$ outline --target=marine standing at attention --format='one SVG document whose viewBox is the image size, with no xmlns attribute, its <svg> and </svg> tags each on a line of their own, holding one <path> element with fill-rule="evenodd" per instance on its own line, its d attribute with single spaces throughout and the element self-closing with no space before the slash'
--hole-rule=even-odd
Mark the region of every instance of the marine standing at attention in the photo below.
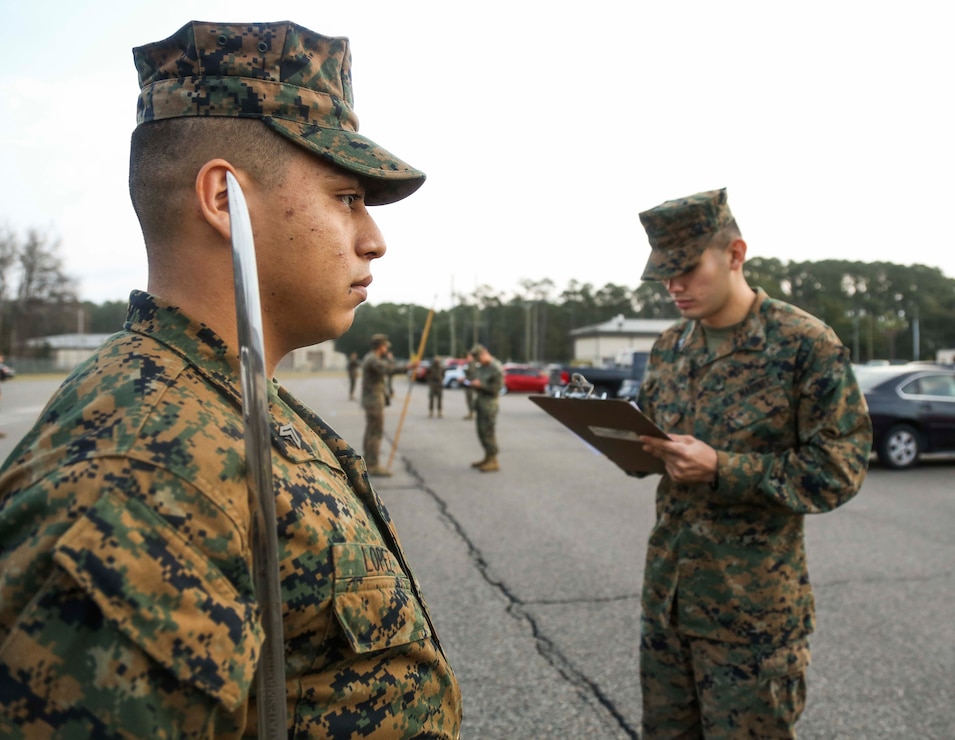
<svg viewBox="0 0 955 740">
<path fill-rule="evenodd" d="M 347 361 L 347 369 L 349 384 L 349 400 L 354 400 L 359 371 L 361 366 L 361 362 L 356 352 L 351 352 Z"/>
<path fill-rule="evenodd" d="M 427 369 L 426 380 L 429 389 L 428 398 L 429 417 L 434 417 L 437 411 L 437 418 L 442 418 L 443 414 L 442 405 L 444 367 L 440 357 L 435 355 Z"/>
<path fill-rule="evenodd" d="M 663 460 L 667 469 L 657 488 L 656 521 L 649 539 L 642 598 L 641 675 L 644 738 L 708 737 L 792 737 L 805 703 L 805 676 L 810 656 L 808 638 L 814 627 L 814 605 L 806 567 L 804 515 L 830 511 L 849 501 L 863 485 L 871 446 L 871 423 L 846 350 L 832 329 L 806 312 L 749 287 L 742 270 L 748 248 L 731 213 L 724 188 L 668 202 L 640 214 L 652 251 L 642 279 L 662 281 L 683 319 L 660 336 L 653 348 L 637 403 L 672 439 L 641 438 L 646 448 Z"/>
<path fill-rule="evenodd" d="M 132 292 L 125 326 L 70 375 L 0 470 L 0 737 L 236 738 L 257 733 L 254 675 L 262 648 L 261 609 L 253 583 L 227 173 L 235 177 L 244 192 L 253 226 L 262 304 L 266 372 L 271 378 L 280 359 L 293 350 L 338 337 L 349 328 L 371 282 L 371 262 L 385 254 L 385 242 L 367 208 L 405 198 L 421 185 L 425 176 L 356 132 L 348 39 L 323 36 L 290 22 L 229 24 L 190 22 L 168 39 L 133 50 L 141 88 L 130 159 L 130 192 L 143 231 L 148 259 L 148 292 Z M 369 481 L 362 458 L 318 416 L 273 378 L 268 389 L 286 664 L 289 738 L 457 738 L 461 720 L 460 691 L 387 511 Z"/>
</svg>

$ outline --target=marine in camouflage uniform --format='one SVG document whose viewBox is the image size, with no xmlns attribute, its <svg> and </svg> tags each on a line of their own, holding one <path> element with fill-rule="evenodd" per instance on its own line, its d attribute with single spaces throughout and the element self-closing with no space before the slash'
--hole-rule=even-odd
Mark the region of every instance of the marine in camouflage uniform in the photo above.
<svg viewBox="0 0 955 740">
<path fill-rule="evenodd" d="M 390 353 L 390 343 L 386 335 L 377 334 L 372 337 L 370 350 L 362 360 L 362 404 L 366 417 L 366 424 L 363 442 L 363 451 L 370 475 L 386 477 L 392 474 L 380 464 L 380 450 L 384 429 L 384 412 L 389 391 L 386 384 L 392 375 L 408 371 L 413 366 L 409 364 L 396 365 Z"/>
<path fill-rule="evenodd" d="M 474 405 L 476 417 L 477 435 L 485 453 L 484 459 L 472 463 L 472 466 L 482 472 L 495 472 L 499 470 L 498 454 L 499 450 L 496 437 L 496 423 L 499 407 L 499 397 L 503 382 L 503 370 L 500 362 L 495 359 L 483 345 L 477 344 L 471 351 L 475 361 L 473 376 L 470 385 L 475 395 Z"/>
<path fill-rule="evenodd" d="M 206 735 L 236 737 L 256 727 L 252 677 L 262 640 L 251 573 L 250 528 L 238 363 L 233 351 L 205 327 L 146 294 L 133 293 L 127 326 L 67 380 L 1 471 L 0 584 L 0 736 L 38 738 L 56 729 L 60 738 L 99 736 L 108 729 L 130 738 Z M 269 386 L 273 470 L 279 531 L 290 723 L 296 737 L 411 737 L 428 730 L 439 737 L 455 737 L 458 689 L 387 511 L 369 483 L 361 457 L 325 423 L 280 385 Z"/>
<path fill-rule="evenodd" d="M 724 189 L 665 203 L 640 215 L 653 249 L 643 279 L 663 280 L 685 318 L 662 334 L 653 347 L 638 403 L 674 440 L 660 444 L 645 440 L 668 464 L 657 490 L 656 521 L 649 540 L 642 600 L 641 673 L 644 737 L 792 737 L 805 701 L 805 675 L 810 656 L 808 638 L 814 627 L 814 603 L 808 577 L 804 539 L 804 515 L 831 511 L 854 497 L 864 480 L 871 446 L 871 426 L 865 403 L 852 372 L 849 354 L 830 327 L 800 309 L 747 287 L 741 271 L 746 248 L 727 203 Z"/>
<path fill-rule="evenodd" d="M 286 116 L 272 128 L 283 136 L 304 137 L 262 166 L 284 168 L 294 181 L 265 186 L 269 173 L 221 159 L 181 172 L 142 150 L 181 129 L 140 127 L 134 135 L 130 180 L 150 259 L 150 293 L 132 292 L 126 326 L 66 380 L 0 471 L 0 736 L 16 738 L 233 738 L 256 735 L 255 672 L 264 640 L 252 575 L 251 516 L 247 486 L 235 317 L 216 309 L 233 301 L 225 173 L 232 166 L 247 193 L 255 234 L 265 323 L 266 370 L 312 331 L 329 339 L 350 325 L 371 260 L 383 253 L 379 232 L 361 202 L 387 203 L 413 192 L 424 176 L 404 164 L 375 173 L 376 163 L 392 157 L 365 138 L 354 161 L 330 165 L 305 151 L 320 140 L 347 156 L 352 117 L 347 40 L 322 37 L 293 24 L 193 24 L 166 41 L 135 50 L 146 101 L 186 94 L 178 108 L 169 99 L 160 107 L 166 116 L 239 115 L 232 93 L 243 88 L 242 116 L 265 115 L 256 105 Z M 458 738 L 461 718 L 460 691 L 387 511 L 369 482 L 362 458 L 314 413 L 273 380 L 268 389 L 286 663 L 289 738 Z M 348 236 L 302 236 L 310 230 L 285 231 L 294 214 L 268 216 L 273 200 L 327 215 L 329 227 L 350 223 Z M 263 120 L 237 122 L 219 156 L 240 158 L 272 136 Z M 171 191 L 197 199 L 164 227 L 154 219 L 140 181 L 164 206 Z M 164 151 L 172 163 L 187 149 L 219 146 L 218 126 Z M 322 311 L 278 312 L 288 293 Z M 293 198 L 303 172 L 311 189 L 301 204 Z M 345 188 L 359 166 L 367 188 Z M 335 281 L 329 263 L 356 271 Z M 281 255 L 300 250 L 286 270 Z M 160 167 L 165 187 L 156 187 L 153 170 Z M 149 162 L 149 172 L 140 171 L 137 156 Z M 193 291 L 192 276 L 208 290 Z"/>
<path fill-rule="evenodd" d="M 355 352 L 351 352 L 347 362 L 347 370 L 349 382 L 349 400 L 354 400 L 355 392 L 357 385 L 358 378 L 361 362 Z"/>
<path fill-rule="evenodd" d="M 436 410 L 438 419 L 442 417 L 443 380 L 444 368 L 439 356 L 434 356 L 430 364 L 427 369 L 426 379 L 429 391 L 428 399 L 429 417 L 433 417 Z"/>
</svg>

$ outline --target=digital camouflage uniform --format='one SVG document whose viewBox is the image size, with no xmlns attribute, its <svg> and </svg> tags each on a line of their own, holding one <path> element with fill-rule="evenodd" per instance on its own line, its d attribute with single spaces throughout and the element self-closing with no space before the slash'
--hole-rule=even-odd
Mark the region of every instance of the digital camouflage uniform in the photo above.
<svg viewBox="0 0 955 740">
<path fill-rule="evenodd" d="M 250 528 L 238 360 L 211 330 L 145 294 L 133 292 L 127 325 L 67 379 L 0 471 L 0 736 L 20 738 L 124 737 L 128 738 L 233 737 L 256 734 L 253 674 L 263 640 L 251 573 Z M 268 384 L 287 664 L 289 737 L 338 738 L 457 737 L 461 718 L 460 693 L 388 514 L 368 480 L 362 459 L 324 422 L 279 385 Z"/>
<path fill-rule="evenodd" d="M 750 313 L 716 352 L 709 352 L 701 325 L 685 319 L 662 334 L 653 348 L 638 403 L 668 433 L 693 435 L 718 451 L 718 484 L 675 484 L 664 474 L 657 489 L 656 521 L 649 539 L 642 602 L 641 678 L 644 696 L 645 737 L 693 737 L 693 718 L 702 706 L 706 737 L 788 737 L 805 701 L 804 671 L 809 659 L 807 638 L 814 628 L 814 603 L 807 572 L 803 521 L 806 514 L 827 512 L 849 501 L 864 480 L 871 444 L 871 426 L 864 399 L 853 376 L 849 354 L 831 329 L 812 316 L 759 290 Z M 688 672 L 691 659 L 698 673 Z"/>
<path fill-rule="evenodd" d="M 442 416 L 443 377 L 444 371 L 443 364 L 439 358 L 435 357 L 427 369 L 426 379 L 429 391 L 428 400 L 429 415 L 433 415 L 436 410 L 438 417 Z"/>
<path fill-rule="evenodd" d="M 357 384 L 358 376 L 361 365 L 361 361 L 355 356 L 350 356 L 347 363 L 347 370 L 349 382 L 349 400 L 353 400 Z"/>
<path fill-rule="evenodd" d="M 407 371 L 408 365 L 397 365 L 387 357 L 380 357 L 373 351 L 369 351 L 362 360 L 361 402 L 366 414 L 366 424 L 363 442 L 363 450 L 365 461 L 370 469 L 379 468 L 380 450 L 384 427 L 384 411 L 387 404 L 387 381 L 391 375 Z"/>
<path fill-rule="evenodd" d="M 475 361 L 474 379 L 479 381 L 481 385 L 473 388 L 475 395 L 474 403 L 475 407 L 477 435 L 487 457 L 494 457 L 499 453 L 496 436 L 496 419 L 498 414 L 500 393 L 503 383 L 503 370 L 500 362 L 492 357 L 486 365 Z"/>
</svg>

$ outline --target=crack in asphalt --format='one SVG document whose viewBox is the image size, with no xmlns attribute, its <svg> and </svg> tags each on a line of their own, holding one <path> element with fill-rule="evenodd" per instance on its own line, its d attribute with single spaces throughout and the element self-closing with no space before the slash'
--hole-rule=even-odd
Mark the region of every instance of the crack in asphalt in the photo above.
<svg viewBox="0 0 955 740">
<path fill-rule="evenodd" d="M 629 595 L 618 597 L 606 597 L 583 599 L 523 601 L 502 582 L 490 576 L 490 566 L 477 546 L 468 535 L 460 521 L 451 513 L 446 502 L 433 490 L 427 486 L 424 479 L 407 458 L 402 458 L 406 470 L 417 483 L 416 487 L 430 497 L 437 505 L 441 516 L 454 530 L 467 547 L 469 556 L 483 579 L 506 599 L 507 605 L 506 611 L 516 620 L 527 624 L 536 643 L 538 653 L 590 703 L 594 702 L 611 715 L 621 730 L 630 738 L 639 739 L 639 733 L 618 709 L 612 699 L 603 692 L 597 683 L 576 668 L 571 660 L 565 656 L 557 645 L 543 633 L 533 616 L 523 608 L 527 604 L 598 603 L 640 598 Z"/>
<path fill-rule="evenodd" d="M 521 603 L 525 604 L 547 605 L 578 604 L 609 603 L 632 601 L 640 601 L 641 595 L 638 593 L 634 594 L 627 594 L 615 596 L 559 599 L 546 599 L 526 600 Z"/>
<path fill-rule="evenodd" d="M 955 575 L 955 571 L 945 571 L 945 572 L 923 576 L 906 575 L 892 576 L 872 576 L 860 578 L 850 578 L 821 582 L 813 582 L 813 590 L 818 591 L 836 587 L 840 588 L 848 585 L 863 584 L 898 583 L 929 583 L 937 581 L 945 581 L 950 579 Z"/>
</svg>

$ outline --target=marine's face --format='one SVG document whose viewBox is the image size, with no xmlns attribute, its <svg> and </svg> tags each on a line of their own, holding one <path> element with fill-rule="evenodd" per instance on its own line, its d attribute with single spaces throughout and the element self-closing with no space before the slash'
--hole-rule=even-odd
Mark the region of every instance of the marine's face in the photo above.
<svg viewBox="0 0 955 740">
<path fill-rule="evenodd" d="M 259 269 L 261 300 L 265 322 L 271 326 L 284 351 L 338 337 L 351 326 L 357 306 L 366 299 L 371 280 L 371 261 L 385 254 L 386 248 L 382 235 L 363 201 L 365 189 L 359 178 L 304 151 L 293 159 L 283 183 L 267 192 L 258 190 L 255 205 L 249 198 Z"/>
<path fill-rule="evenodd" d="M 675 277 L 662 281 L 681 314 L 685 318 L 699 320 L 705 325 L 720 326 L 721 313 L 727 308 L 731 293 L 730 270 L 730 252 L 722 248 L 707 248 L 703 253 L 698 263 L 691 269 Z"/>
</svg>

